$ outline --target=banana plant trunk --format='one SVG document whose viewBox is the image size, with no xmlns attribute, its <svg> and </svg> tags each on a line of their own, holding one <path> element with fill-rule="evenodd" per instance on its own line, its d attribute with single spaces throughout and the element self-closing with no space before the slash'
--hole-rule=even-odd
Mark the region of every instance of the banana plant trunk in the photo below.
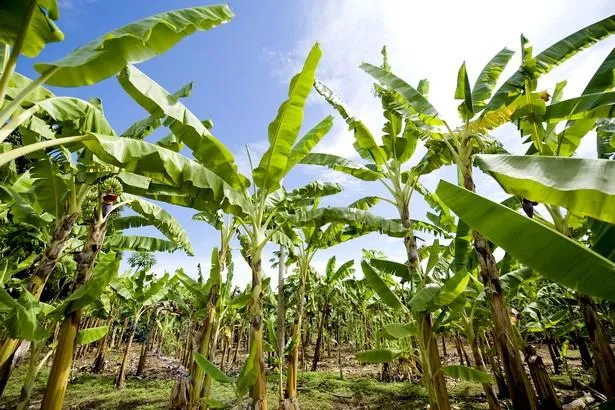
<svg viewBox="0 0 615 410">
<path fill-rule="evenodd" d="M 305 291 L 308 274 L 308 267 L 301 265 L 300 279 L 296 304 L 297 304 L 295 317 L 292 330 L 291 345 L 292 346 L 287 358 L 287 375 L 286 386 L 284 394 L 284 399 L 280 406 L 280 410 L 298 410 L 300 409 L 297 397 L 297 381 L 299 358 L 299 348 L 301 343 L 302 337 L 301 333 L 302 327 L 304 308 Z"/>
<path fill-rule="evenodd" d="M 479 348 L 478 342 L 478 338 L 472 328 L 468 334 L 468 340 L 470 344 L 474 358 L 474 362 L 476 363 L 476 368 L 481 371 L 486 371 L 485 363 Z M 482 383 L 490 410 L 500 410 L 501 408 L 498 401 L 497 396 L 495 392 L 494 386 L 490 383 Z"/>
<path fill-rule="evenodd" d="M 106 364 L 105 362 L 107 349 L 107 342 L 109 334 L 108 331 L 100 342 L 98 342 L 98 346 L 96 355 L 92 367 L 92 373 L 98 374 L 103 372 Z"/>
<path fill-rule="evenodd" d="M 427 312 L 419 312 L 414 315 L 418 326 L 418 337 L 422 361 L 423 377 L 424 383 L 429 395 L 430 407 L 433 410 L 450 410 L 450 403 L 443 371 L 442 372 L 440 357 L 432 324 L 431 313 Z M 407 232 L 404 237 L 404 243 L 408 260 L 408 268 L 411 273 L 416 272 L 420 274 L 422 270 L 420 263 L 416 239 L 411 229 L 411 222 L 409 212 L 409 204 L 405 204 L 400 210 L 400 215 L 402 224 Z"/>
<path fill-rule="evenodd" d="M 329 311 L 328 302 L 324 300 L 324 306 L 320 313 L 319 317 L 318 332 L 316 341 L 311 370 L 313 372 L 317 370 L 318 364 L 320 357 L 320 353 L 321 349 L 324 330 L 324 326 L 327 319 L 328 313 Z"/>
<path fill-rule="evenodd" d="M 495 352 L 489 345 L 487 338 L 486 332 L 483 333 L 478 339 L 481 350 L 483 354 L 483 357 L 487 357 L 488 360 L 496 381 L 496 384 L 498 388 L 499 398 L 501 399 L 510 397 L 510 395 L 508 387 L 500 365 L 498 361 L 498 356 Z"/>
<path fill-rule="evenodd" d="M 615 398 L 615 358 L 597 314 L 595 305 L 590 297 L 582 294 L 578 294 L 577 298 L 585 320 L 590 340 L 590 344 L 594 355 L 594 362 L 600 382 L 608 399 Z"/>
<path fill-rule="evenodd" d="M 41 406 L 41 410 L 58 410 L 62 409 L 76 346 L 76 340 L 81 320 L 81 310 L 75 310 L 67 315 L 61 325 L 56 352 L 48 379 L 47 385 Z M 75 292 L 85 284 L 90 276 L 95 262 L 102 245 L 106 231 L 106 220 L 97 220 L 91 225 L 88 237 L 85 242 L 82 250 L 76 257 L 77 268 L 76 277 L 71 294 Z"/>
<path fill-rule="evenodd" d="M 263 350 L 263 303 L 264 293 L 262 287 L 262 251 L 259 250 L 251 255 L 250 260 L 250 264 L 252 272 L 252 299 L 250 323 L 250 355 L 255 355 L 256 376 L 256 380 L 250 391 L 251 400 L 249 404 L 249 409 L 260 410 L 268 410 L 264 359 Z"/>
<path fill-rule="evenodd" d="M 510 321 L 509 311 L 500 282 L 498 269 L 491 249 L 487 240 L 478 232 L 473 231 L 474 247 L 480 266 L 479 270 L 481 279 L 485 287 L 485 293 L 487 297 L 492 315 L 494 327 L 495 341 L 502 356 L 502 361 L 514 408 L 529 410 L 538 410 L 538 405 L 536 395 L 524 369 L 515 334 Z M 472 174 L 471 158 L 469 159 L 463 170 L 463 179 L 465 188 L 471 191 L 475 190 Z"/>
<path fill-rule="evenodd" d="M 46 282 L 53 271 L 62 252 L 69 238 L 73 226 L 79 215 L 77 212 L 67 214 L 56 228 L 42 258 L 33 273 L 28 282 L 27 289 L 33 296 L 35 300 L 39 300 Z M 20 340 L 7 338 L 0 347 L 0 395 L 1 397 L 12 369 L 11 364 L 13 356 L 20 344 Z"/>
<path fill-rule="evenodd" d="M 562 405 L 554 389 L 545 366 L 542 359 L 533 346 L 527 344 L 524 349 L 529 370 L 538 394 L 538 398 L 540 409 L 549 410 L 562 410 Z"/>
<path fill-rule="evenodd" d="M 136 330 L 137 322 L 136 324 L 136 320 L 132 325 L 128 340 L 126 344 L 121 364 L 116 377 L 115 384 L 116 389 L 123 389 L 125 385 L 126 371 L 127 373 L 128 358 L 130 350 Z"/>
</svg>

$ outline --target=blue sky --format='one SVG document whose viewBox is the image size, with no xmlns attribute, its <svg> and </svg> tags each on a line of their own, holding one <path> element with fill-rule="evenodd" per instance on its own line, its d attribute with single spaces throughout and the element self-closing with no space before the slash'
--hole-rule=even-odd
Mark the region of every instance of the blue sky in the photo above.
<svg viewBox="0 0 615 410">
<path fill-rule="evenodd" d="M 519 0 L 515 4 L 482 0 L 453 1 L 437 0 L 425 1 L 403 0 L 376 1 L 366 0 L 340 0 L 252 1 L 244 0 L 229 2 L 236 15 L 232 22 L 207 32 L 195 33 L 164 55 L 139 65 L 140 69 L 169 90 L 175 90 L 189 81 L 194 81 L 193 95 L 183 102 L 200 118 L 211 118 L 215 125 L 212 133 L 233 151 L 242 170 L 247 172 L 244 144 L 258 155 L 266 149 L 266 129 L 286 95 L 289 80 L 298 69 L 312 44 L 319 40 L 324 53 L 318 72 L 319 77 L 339 94 L 355 113 L 365 121 L 376 135 L 382 127 L 380 108 L 371 94 L 369 77 L 356 67 L 363 61 L 379 63 L 381 45 L 388 45 L 390 61 L 396 74 L 414 84 L 424 77 L 431 81 L 430 100 L 453 124 L 457 116 L 453 97 L 457 69 L 465 59 L 472 82 L 484 64 L 504 45 L 517 51 L 504 78 L 519 65 L 519 36 L 522 32 L 533 41 L 535 53 L 568 34 L 615 12 L 615 3 L 608 0 L 588 0 L 580 7 L 576 0 Z M 55 59 L 104 33 L 140 18 L 171 9 L 208 4 L 201 1 L 123 0 L 60 0 L 61 16 L 58 24 L 65 33 L 65 42 L 49 45 L 35 61 L 47 61 Z M 196 253 L 194 258 L 181 254 L 158 254 L 157 271 L 173 270 L 180 266 L 193 275 L 198 262 L 207 268 L 211 248 L 217 245 L 217 233 L 204 223 L 191 221 L 193 210 L 166 206 L 188 231 Z M 102 98 L 106 115 L 116 130 L 121 132 L 134 121 L 145 116 L 145 112 L 124 94 L 115 77 L 92 86 L 74 89 L 53 89 L 56 94 L 89 98 L 95 96 Z M 610 38 L 550 73 L 539 86 L 551 90 L 557 80 L 568 78 L 567 97 L 576 96 L 603 59 L 615 45 L 615 38 Z M 375 184 L 359 184 L 348 178 L 323 170 L 300 167 L 287 177 L 286 186 L 292 188 L 314 179 L 340 182 L 346 190 L 328 203 L 339 205 L 346 204 L 363 196 L 382 193 Z M 338 260 L 359 259 L 361 248 L 381 249 L 393 259 L 404 260 L 402 242 L 374 234 L 323 252 L 313 261 L 317 268 L 323 268 L 329 256 L 337 255 Z M 352 138 L 340 118 L 336 116 L 334 129 L 315 150 L 356 158 L 352 148 Z M 314 96 L 308 102 L 304 124 L 306 130 L 332 111 L 327 105 Z M 517 130 L 510 126 L 495 133 L 512 152 L 522 152 Z M 479 176 L 479 192 L 496 199 L 504 195 L 494 182 Z M 249 271 L 235 251 L 236 281 L 241 286 L 249 281 Z M 440 178 L 454 179 L 454 172 L 449 169 L 427 176 L 423 183 L 433 188 Z M 592 156 L 595 142 L 589 135 L 579 149 L 579 155 Z M 426 205 L 417 199 L 412 206 L 413 217 L 423 219 Z M 32 76 L 32 60 L 22 58 L 17 69 Z M 391 216 L 391 209 L 380 204 L 374 212 Z"/>
</svg>

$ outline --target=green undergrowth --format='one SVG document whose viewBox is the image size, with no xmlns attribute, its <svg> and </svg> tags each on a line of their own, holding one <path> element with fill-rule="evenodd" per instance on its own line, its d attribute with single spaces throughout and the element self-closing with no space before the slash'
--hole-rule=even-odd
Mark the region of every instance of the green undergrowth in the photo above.
<svg viewBox="0 0 615 410">
<path fill-rule="evenodd" d="M 304 372 L 298 379 L 299 399 L 302 410 L 358 409 L 426 408 L 427 396 L 422 384 L 404 382 L 382 383 L 370 376 L 354 376 L 340 380 L 337 372 Z M 113 385 L 113 376 L 108 374 L 99 376 L 79 371 L 69 386 L 65 403 L 65 409 L 77 410 L 94 409 L 127 409 L 150 410 L 167 408 L 174 381 L 169 379 L 145 379 L 141 380 L 129 377 L 123 390 L 116 390 Z M 482 394 L 481 385 L 463 382 L 449 384 L 450 400 L 461 409 L 486 408 Z M 16 405 L 25 371 L 25 366 L 15 371 L 0 402 L 0 409 L 11 409 Z M 228 403 L 234 399 L 233 392 L 230 386 L 214 383 L 212 390 L 214 398 Z M 35 407 L 41 400 L 46 379 L 49 371 L 45 368 L 37 379 L 32 403 Z M 277 408 L 278 375 L 270 374 L 268 382 L 270 408 Z"/>
</svg>

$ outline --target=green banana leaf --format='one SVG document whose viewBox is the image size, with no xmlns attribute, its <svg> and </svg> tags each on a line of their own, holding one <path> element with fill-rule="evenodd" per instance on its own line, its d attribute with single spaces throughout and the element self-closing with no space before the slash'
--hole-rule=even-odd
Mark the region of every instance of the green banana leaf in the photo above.
<svg viewBox="0 0 615 410">
<path fill-rule="evenodd" d="M 415 109 L 417 113 L 435 118 L 439 115 L 437 111 L 426 98 L 413 87 L 392 73 L 381 68 L 367 63 L 364 63 L 359 67 L 378 81 L 399 93 L 407 104 L 408 104 Z"/>
<path fill-rule="evenodd" d="M 67 315 L 74 311 L 81 309 L 98 300 L 101 294 L 107 287 L 109 283 L 118 273 L 121 258 L 120 255 L 112 251 L 99 254 L 90 279 L 81 287 L 64 300 L 52 313 L 53 316 L 59 317 Z"/>
<path fill-rule="evenodd" d="M 492 378 L 490 374 L 484 371 L 482 371 L 469 367 L 457 365 L 451 365 L 449 366 L 444 366 L 442 369 L 445 374 L 450 377 L 457 379 L 465 380 L 477 383 L 492 383 Z"/>
<path fill-rule="evenodd" d="M 276 118 L 269 124 L 268 131 L 269 147 L 262 157 L 258 165 L 253 171 L 253 180 L 257 187 L 267 192 L 278 188 L 282 179 L 289 170 L 288 161 L 302 124 L 304 115 L 304 106 L 315 79 L 315 72 L 322 53 L 319 44 L 314 44 L 304 64 L 302 71 L 293 77 L 289 87 L 288 98 L 279 108 Z"/>
<path fill-rule="evenodd" d="M 574 98 L 562 101 L 547 106 L 544 115 L 545 120 L 557 120 L 593 118 L 600 118 L 604 113 L 604 118 L 609 118 L 612 113 L 612 107 L 615 103 L 615 92 L 598 92 L 600 93 L 587 94 Z"/>
<path fill-rule="evenodd" d="M 208 360 L 199 352 L 195 352 L 194 359 L 198 366 L 210 376 L 214 380 L 221 383 L 231 383 L 235 381 L 220 370 L 212 363 Z"/>
<path fill-rule="evenodd" d="M 152 225 L 156 227 L 161 232 L 171 241 L 175 243 L 186 251 L 190 255 L 194 254 L 188 235 L 180 223 L 168 212 L 159 206 L 153 203 L 129 194 L 124 193 L 120 196 L 122 201 L 129 201 L 128 206 L 136 212 L 150 220 Z"/>
<path fill-rule="evenodd" d="M 355 177 L 365 181 L 377 181 L 381 176 L 381 174 L 366 167 L 361 164 L 353 162 L 342 157 L 330 154 L 322 153 L 310 153 L 301 160 L 301 164 L 321 165 L 329 168 Z"/>
<path fill-rule="evenodd" d="M 290 152 L 287 164 L 286 173 L 287 173 L 296 165 L 305 158 L 330 130 L 333 124 L 333 116 L 328 116 L 317 124 L 300 139 L 295 145 Z"/>
<path fill-rule="evenodd" d="M 110 226 L 112 231 L 119 231 L 127 229 L 143 227 L 152 225 L 152 221 L 139 215 L 131 215 L 129 216 L 123 216 L 112 219 Z"/>
<path fill-rule="evenodd" d="M 440 181 L 436 191 L 440 198 L 467 224 L 473 229 L 479 232 L 490 241 L 501 247 L 521 262 L 548 279 L 574 290 L 609 300 L 615 300 L 615 264 L 577 242 L 537 222 L 501 205 L 445 181 Z"/>
<path fill-rule="evenodd" d="M 615 33 L 615 16 L 612 15 L 602 20 L 592 24 L 574 33 L 555 43 L 543 51 L 535 57 L 535 74 L 544 75 L 560 64 L 572 57 L 584 49 L 589 47 L 607 37 Z M 499 88 L 485 108 L 484 112 L 498 110 L 502 105 L 507 105 L 515 99 L 520 93 L 529 74 L 526 70 L 518 70 Z"/>
<path fill-rule="evenodd" d="M 301 198 L 319 198 L 325 196 L 333 195 L 342 191 L 342 186 L 336 183 L 314 181 L 304 186 L 295 189 L 288 193 L 288 197 L 292 198 L 296 197 Z"/>
<path fill-rule="evenodd" d="M 179 101 L 179 97 L 170 93 L 134 66 L 127 66 L 119 73 L 118 78 L 121 85 L 127 93 L 153 117 L 161 119 L 165 118 L 165 125 L 169 126 L 175 137 L 184 143 L 192 150 L 192 154 L 199 162 L 234 188 L 239 190 L 249 186 L 249 181 L 239 173 L 232 154 L 225 145 L 214 137 L 200 120 Z"/>
<path fill-rule="evenodd" d="M 485 107 L 485 103 L 491 96 L 491 94 L 501 74 L 512 57 L 515 52 L 507 48 L 503 48 L 487 63 L 480 73 L 475 83 L 471 93 L 474 113 L 478 113 Z"/>
<path fill-rule="evenodd" d="M 85 329 L 80 330 L 78 334 L 76 343 L 79 345 L 83 345 L 92 343 L 101 339 L 108 333 L 109 326 L 99 326 L 101 327 L 96 327 Z"/>
<path fill-rule="evenodd" d="M 473 109 L 474 105 L 472 99 L 472 93 L 466 68 L 465 61 L 461 66 L 458 72 L 457 83 L 455 92 L 454 97 L 458 100 L 462 100 L 462 103 L 459 105 L 458 110 L 462 119 L 465 121 L 468 120 L 474 116 L 474 112 Z"/>
<path fill-rule="evenodd" d="M 208 30 L 231 20 L 233 13 L 227 5 L 214 5 L 182 9 L 162 13 L 131 23 L 104 35 L 80 47 L 61 59 L 48 63 L 38 63 L 33 66 L 37 72 L 44 73 L 53 69 L 58 70 L 46 83 L 50 85 L 69 87 L 83 86 L 96 83 L 117 73 L 127 65 L 146 61 L 167 51 L 185 37 L 192 34 L 198 30 Z"/>
<path fill-rule="evenodd" d="M 390 339 L 397 339 L 408 338 L 412 336 L 416 336 L 418 331 L 415 324 L 409 324 L 393 323 L 384 326 L 381 332 L 382 335 Z"/>
<path fill-rule="evenodd" d="M 14 100 L 17 95 L 18 95 L 34 81 L 24 75 L 17 72 L 14 72 L 9 81 L 6 93 L 7 99 Z M 49 90 L 42 86 L 39 86 L 27 95 L 24 100 L 25 103 L 32 103 L 49 98 L 54 97 L 54 94 Z M 0 52 L 2 52 L 4 46 L 0 46 Z"/>
<path fill-rule="evenodd" d="M 106 236 L 104 244 L 105 248 L 111 249 L 115 251 L 121 251 L 125 250 L 137 252 L 175 252 L 178 248 L 178 244 L 174 242 L 157 238 L 145 236 L 136 236 L 120 234 Z"/>
<path fill-rule="evenodd" d="M 134 194 L 184 206 L 193 206 L 197 209 L 202 210 L 208 209 L 213 210 L 222 209 L 234 214 L 240 213 L 246 206 L 243 195 L 205 167 L 181 155 L 153 144 L 137 140 L 91 134 L 82 139 L 86 148 L 106 163 L 122 168 L 124 172 L 129 172 L 150 178 L 162 183 L 158 185 L 151 183 L 148 190 L 142 189 L 129 190 Z M 2 160 L 4 154 L 0 154 L 0 165 Z M 176 201 L 172 198 L 177 195 Z"/>
<path fill-rule="evenodd" d="M 467 271 L 463 270 L 454 275 L 445 282 L 440 289 L 435 300 L 436 305 L 440 307 L 446 306 L 450 304 L 460 295 L 464 292 L 470 279 L 470 275 Z"/>
<path fill-rule="evenodd" d="M 599 159 L 588 159 L 561 157 L 541 156 L 478 155 L 475 163 L 485 172 L 494 177 L 507 193 L 524 197 L 537 202 L 560 206 L 576 214 L 588 216 L 615 224 L 615 161 Z"/>
<path fill-rule="evenodd" d="M 359 120 L 355 118 L 337 96 L 325 85 L 317 79 L 314 85 L 315 90 L 340 114 L 348 125 L 349 130 L 353 131 L 355 139 L 354 147 L 362 158 L 367 161 L 373 162 L 378 166 L 382 165 L 386 162 L 387 158 L 386 154 L 383 149 L 379 147 L 369 129 Z"/>
<path fill-rule="evenodd" d="M 34 138 L 38 139 L 40 135 L 48 139 L 56 138 L 56 134 L 45 121 L 33 115 L 37 113 L 47 114 L 61 125 L 64 133 L 70 133 L 92 132 L 107 135 L 115 135 L 115 132 L 108 122 L 100 108 L 90 102 L 71 97 L 52 97 L 36 102 L 33 106 L 13 117 L 5 126 L 0 129 L 0 141 L 2 141 L 21 125 L 22 136 L 24 130 L 30 130 L 35 134 Z"/>
<path fill-rule="evenodd" d="M 256 349 L 256 343 L 252 343 L 250 347 L 250 351 L 238 376 L 237 385 L 236 385 L 238 394 L 240 397 L 246 394 L 251 386 L 252 386 L 257 382 L 258 372 L 259 360 Z"/>
<path fill-rule="evenodd" d="M 377 232 L 394 237 L 403 237 L 405 230 L 401 224 L 396 221 L 383 218 L 366 211 L 354 208 L 338 207 L 328 207 L 326 208 L 311 209 L 307 210 L 302 208 L 297 210 L 294 214 L 289 215 L 289 220 L 294 223 L 300 226 L 322 226 L 328 223 L 344 223 L 359 229 L 364 232 Z"/>
<path fill-rule="evenodd" d="M 130 125 L 120 136 L 128 138 L 143 139 L 159 128 L 162 124 L 161 119 L 150 115 L 150 116 L 137 121 Z M 170 96 L 178 99 L 188 97 L 192 94 L 193 82 L 189 82 Z M 161 146 L 160 140 L 156 142 Z M 163 137 L 167 139 L 171 137 Z"/>
<path fill-rule="evenodd" d="M 38 0 L 34 8 L 31 20 L 21 51 L 22 54 L 31 58 L 36 57 L 43 49 L 47 43 L 61 41 L 64 39 L 64 35 L 54 22 L 59 18 L 59 12 L 56 0 Z M 0 27 L 0 43 L 13 46 L 20 33 L 30 2 L 29 0 L 12 0 L 0 2 L 0 14 L 2 17 L 2 24 Z"/>
<path fill-rule="evenodd" d="M 401 351 L 394 349 L 390 349 L 383 348 L 379 349 L 375 349 L 358 352 L 355 356 L 356 360 L 362 363 L 389 363 L 393 361 L 401 355 Z"/>
<path fill-rule="evenodd" d="M 380 277 L 376 272 L 366 261 L 362 261 L 361 264 L 362 270 L 370 288 L 374 290 L 385 304 L 395 310 L 404 310 L 405 308 L 397 296 L 391 291 L 389 287 Z"/>
<path fill-rule="evenodd" d="M 413 278 L 411 276 L 408 265 L 401 263 L 388 260 L 375 258 L 371 258 L 369 263 L 373 267 L 382 272 L 386 274 L 391 274 L 400 278 L 404 282 L 415 282 L 420 280 L 418 273 L 414 273 Z"/>
<path fill-rule="evenodd" d="M 13 299 L 4 288 L 0 288 L 0 311 L 7 313 L 4 324 L 10 337 L 17 339 L 34 340 L 41 340 L 49 337 L 50 333 L 38 322 L 38 317 L 39 313 L 45 313 L 44 304 L 38 302 L 28 291 L 24 290 L 17 300 Z"/>
<path fill-rule="evenodd" d="M 557 154 L 563 156 L 568 156 L 573 154 L 579 145 L 581 140 L 596 124 L 596 119 L 589 119 L 577 121 L 568 121 L 565 126 L 564 130 L 558 135 L 558 145 Z M 612 73 L 615 68 L 615 49 L 613 49 L 605 59 L 592 77 L 583 91 L 581 95 L 586 95 L 598 93 L 611 90 L 615 85 L 615 75 Z M 556 102 L 553 98 L 552 102 Z"/>
</svg>

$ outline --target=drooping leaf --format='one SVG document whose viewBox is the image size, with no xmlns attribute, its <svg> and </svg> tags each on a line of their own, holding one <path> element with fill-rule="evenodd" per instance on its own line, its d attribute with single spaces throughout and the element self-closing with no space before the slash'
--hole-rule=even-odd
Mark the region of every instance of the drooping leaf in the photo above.
<svg viewBox="0 0 615 410">
<path fill-rule="evenodd" d="M 427 284 L 426 286 L 417 291 L 410 301 L 410 307 L 412 311 L 417 312 L 428 312 L 434 310 L 436 306 L 435 302 L 440 290 L 440 286 L 433 284 Z"/>
<path fill-rule="evenodd" d="M 417 328 L 415 324 L 408 324 L 394 323 L 383 326 L 382 333 L 385 337 L 396 339 L 408 338 L 411 336 L 417 336 Z"/>
<path fill-rule="evenodd" d="M 353 132 L 355 140 L 354 147 L 362 158 L 372 162 L 379 166 L 385 163 L 387 159 L 385 153 L 377 143 L 369 129 L 363 123 L 350 113 L 348 109 L 338 97 L 325 85 L 321 82 L 317 80 L 314 84 L 315 89 L 340 115 L 348 125 L 349 130 Z"/>
<path fill-rule="evenodd" d="M 219 369 L 212 363 L 208 360 L 199 352 L 195 352 L 194 359 L 198 366 L 210 376 L 214 380 L 221 383 L 232 383 L 234 380 L 228 376 Z"/>
<path fill-rule="evenodd" d="M 84 329 L 80 330 L 77 336 L 76 344 L 83 345 L 92 343 L 99 340 L 105 336 L 108 332 L 110 326 L 99 326 L 101 327 L 96 327 Z"/>
<path fill-rule="evenodd" d="M 359 67 L 378 81 L 386 85 L 400 94 L 408 104 L 414 108 L 419 114 L 423 114 L 432 117 L 438 117 L 438 112 L 425 97 L 410 85 L 395 75 L 371 64 L 364 63 Z"/>
<path fill-rule="evenodd" d="M 172 252 L 178 249 L 178 245 L 177 243 L 162 239 L 153 237 L 137 235 L 125 235 L 119 234 L 105 237 L 104 246 L 116 251 L 120 251 L 125 250 L 139 252 Z"/>
<path fill-rule="evenodd" d="M 80 47 L 61 59 L 48 63 L 38 63 L 33 66 L 40 74 L 54 68 L 59 70 L 45 83 L 57 86 L 72 87 L 93 84 L 114 75 L 127 65 L 146 61 L 167 51 L 185 37 L 192 34 L 198 30 L 208 30 L 231 20 L 233 13 L 227 5 L 215 5 L 181 9 L 162 13 L 131 23 L 104 35 Z"/>
<path fill-rule="evenodd" d="M 376 349 L 358 352 L 355 356 L 356 360 L 362 363 L 389 363 L 395 360 L 401 353 L 399 350 L 382 348 L 383 349 Z"/>
<path fill-rule="evenodd" d="M 277 189 L 282 179 L 288 171 L 288 161 L 302 124 L 304 106 L 315 79 L 315 72 L 322 53 L 318 44 L 314 44 L 304 64 L 302 71 L 291 80 L 288 93 L 288 99 L 279 108 L 276 118 L 269 124 L 268 131 L 269 147 L 261 159 L 258 166 L 253 170 L 253 180 L 258 187 L 266 191 Z"/>
<path fill-rule="evenodd" d="M 377 232 L 396 237 L 403 237 L 405 230 L 402 225 L 396 221 L 383 218 L 366 211 L 354 208 L 328 207 L 308 210 L 304 209 L 299 209 L 293 214 L 289 216 L 289 220 L 300 226 L 322 226 L 328 223 L 344 223 L 359 229 L 363 232 Z"/>
<path fill-rule="evenodd" d="M 171 241 L 176 243 L 180 247 L 184 249 L 189 255 L 193 255 L 192 247 L 187 233 L 179 222 L 168 212 L 159 206 L 153 203 L 129 194 L 124 193 L 120 196 L 122 201 L 131 201 L 126 205 L 136 212 L 150 220 L 152 225 L 156 227 L 161 232 Z"/>
<path fill-rule="evenodd" d="M 414 280 L 416 281 L 418 277 L 418 274 L 413 274 L 414 278 L 411 275 L 407 264 L 397 262 L 388 260 L 375 258 L 371 258 L 369 263 L 373 267 L 382 272 L 386 274 L 391 274 L 398 277 L 402 279 L 402 282 L 411 282 Z"/>
<path fill-rule="evenodd" d="M 544 156 L 478 155 L 476 161 L 477 165 L 485 172 L 493 176 L 507 193 L 520 196 L 537 202 L 560 206 L 576 214 L 589 216 L 615 224 L 615 183 L 615 161 L 596 159 L 590 159 Z"/>
<path fill-rule="evenodd" d="M 378 172 L 374 171 L 359 164 L 335 155 L 323 153 L 310 153 L 301 160 L 301 164 L 308 164 L 325 166 L 336 171 L 342 172 L 346 174 L 351 175 L 359 179 L 367 181 L 373 181 L 378 180 L 381 176 Z"/>
<path fill-rule="evenodd" d="M 394 310 L 403 310 L 404 306 L 396 295 L 392 292 L 387 284 L 382 280 L 378 274 L 366 261 L 361 261 L 361 267 L 366 279 L 370 286 L 378 295 L 383 302 Z"/>
<path fill-rule="evenodd" d="M 114 252 L 103 253 L 101 252 L 98 257 L 90 279 L 81 287 L 64 300 L 54 311 L 54 315 L 67 315 L 76 310 L 81 309 L 99 299 L 101 293 L 106 289 L 108 284 L 117 274 L 119 267 L 121 258 Z"/>
<path fill-rule="evenodd" d="M 457 365 L 449 365 L 442 368 L 443 372 L 448 376 L 456 379 L 460 379 L 469 381 L 477 383 L 492 383 L 492 379 L 489 373 L 482 371 L 469 367 Z"/>
<path fill-rule="evenodd" d="M 53 21 L 60 18 L 56 0 L 39 1 L 33 7 L 33 12 L 30 24 L 22 46 L 21 53 L 26 56 L 32 58 L 38 55 L 47 43 L 62 41 L 65 36 Z M 2 15 L 3 24 L 0 29 L 0 43 L 5 44 L 12 47 L 15 43 L 23 26 L 24 20 L 31 1 L 19 0 L 12 1 L 3 1 L 0 5 L 0 15 Z"/>
<path fill-rule="evenodd" d="M 207 168 L 238 190 L 246 187 L 250 184 L 238 171 L 232 155 L 226 146 L 216 139 L 199 119 L 180 102 L 178 97 L 171 94 L 134 66 L 126 66 L 118 76 L 118 80 L 126 92 L 154 118 L 166 118 L 165 123 L 173 132 L 173 136 L 187 145 L 192 151 L 193 156 Z M 168 145 L 168 141 L 164 141 L 164 145 Z"/>
<path fill-rule="evenodd" d="M 84 144 L 89 150 L 106 163 L 120 167 L 126 172 L 130 172 L 153 179 L 161 184 L 150 183 L 149 189 L 138 189 L 127 187 L 127 192 L 154 199 L 160 199 L 172 203 L 197 209 L 224 209 L 231 213 L 239 212 L 245 206 L 243 196 L 220 178 L 205 167 L 181 155 L 144 141 L 122 138 L 97 135 L 89 135 Z M 177 196 L 176 201 L 172 198 Z"/>
<path fill-rule="evenodd" d="M 435 303 L 440 306 L 446 306 L 453 302 L 460 294 L 464 292 L 468 283 L 470 279 L 470 275 L 467 271 L 461 270 L 463 271 L 458 272 L 446 281 L 440 289 L 436 299 Z"/>
<path fill-rule="evenodd" d="M 610 300 L 615 300 L 615 282 L 611 280 L 615 274 L 615 264 L 590 250 L 579 243 L 529 218 L 501 205 L 488 200 L 476 194 L 441 180 L 436 192 L 451 209 L 473 229 L 479 232 L 490 241 L 501 247 L 521 262 L 535 270 L 548 279 L 583 293 Z"/>
</svg>

